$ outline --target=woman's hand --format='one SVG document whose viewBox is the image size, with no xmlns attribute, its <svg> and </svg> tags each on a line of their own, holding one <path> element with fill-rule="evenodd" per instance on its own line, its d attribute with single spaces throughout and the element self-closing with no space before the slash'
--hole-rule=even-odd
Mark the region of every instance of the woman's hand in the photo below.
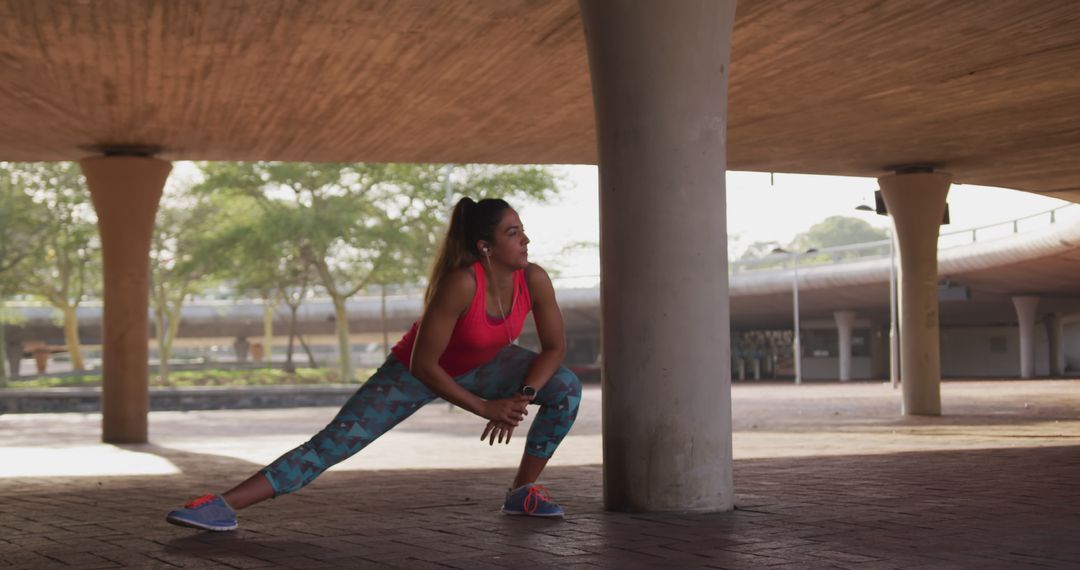
<svg viewBox="0 0 1080 570">
<path fill-rule="evenodd" d="M 489 421 L 481 437 L 481 441 L 489 438 L 489 445 L 493 446 L 497 436 L 499 443 L 503 443 L 505 436 L 505 443 L 509 444 L 513 432 L 515 427 L 505 423 L 494 421 Z"/>
<path fill-rule="evenodd" d="M 482 417 L 489 420 L 493 423 L 507 424 L 515 428 L 524 418 L 528 413 L 526 408 L 531 399 L 521 394 L 516 394 L 512 397 L 494 400 L 489 400 L 484 403 Z"/>
</svg>

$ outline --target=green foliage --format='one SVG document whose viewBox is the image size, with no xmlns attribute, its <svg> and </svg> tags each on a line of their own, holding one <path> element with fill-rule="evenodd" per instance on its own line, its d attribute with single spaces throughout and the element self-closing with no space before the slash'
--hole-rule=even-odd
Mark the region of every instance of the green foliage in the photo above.
<svg viewBox="0 0 1080 570">
<path fill-rule="evenodd" d="M 76 310 L 83 300 L 99 291 L 101 280 L 101 253 L 95 214 L 80 168 L 76 163 L 30 163 L 8 164 L 7 169 L 13 184 L 32 198 L 34 216 L 41 224 L 40 247 L 19 272 L 18 291 L 42 297 L 62 314 L 65 340 L 75 370 L 83 370 L 77 323 Z"/>
<path fill-rule="evenodd" d="M 780 248 L 790 252 L 800 252 L 799 264 L 828 263 L 837 259 L 837 255 L 803 253 L 811 249 L 821 250 L 826 248 L 879 241 L 888 239 L 888 232 L 883 229 L 875 228 L 867 222 L 857 218 L 842 216 L 832 216 L 812 226 L 808 231 L 799 234 L 788 244 L 784 246 L 775 241 L 762 241 L 749 244 L 740 257 L 741 260 L 764 260 L 760 263 L 754 263 L 753 268 L 760 269 L 786 266 L 790 261 L 787 255 L 774 255 L 774 249 Z M 864 252 L 847 252 L 843 257 L 854 257 L 860 255 L 879 255 L 878 251 L 868 250 Z M 769 260 L 770 256 L 775 256 L 774 260 Z"/>
<path fill-rule="evenodd" d="M 255 386 L 296 385 L 327 385 L 340 383 L 337 371 L 317 369 L 299 369 L 291 373 L 278 369 L 267 368 L 239 369 L 220 369 L 177 371 L 171 373 L 168 387 L 202 387 L 211 386 L 232 387 Z M 10 389 L 37 389 L 61 387 L 101 387 L 101 376 L 97 374 L 31 377 L 11 381 Z M 361 370 L 357 376 L 363 378 L 369 377 L 375 370 Z M 149 384 L 154 387 L 164 386 L 161 382 L 152 376 Z"/>
<path fill-rule="evenodd" d="M 244 252 L 245 260 L 239 260 L 230 273 L 240 278 L 239 268 L 260 270 L 241 273 L 258 276 L 281 271 L 294 249 L 319 271 L 331 295 L 336 293 L 348 297 L 369 284 L 402 284 L 419 282 L 425 276 L 436 245 L 445 228 L 447 175 L 454 191 L 455 199 L 466 193 L 476 198 L 495 196 L 510 199 L 548 200 L 556 194 L 555 177 L 543 167 L 509 167 L 485 165 L 460 165 L 449 168 L 432 164 L 398 164 L 288 163 L 262 162 L 254 163 L 203 163 L 204 179 L 196 191 L 209 194 L 225 194 L 236 200 L 230 242 Z M 255 278 L 252 289 L 261 289 L 261 279 Z"/>
<path fill-rule="evenodd" d="M 100 285 L 100 248 L 94 212 L 78 165 L 74 163 L 9 163 L 4 166 L 0 186 L 13 186 L 15 194 L 22 193 L 31 200 L 28 204 L 24 198 L 14 199 L 19 213 L 15 215 L 26 220 L 23 229 L 13 229 L 16 235 L 11 242 L 35 249 L 21 270 L 19 292 L 41 296 L 57 307 L 76 306 L 89 294 L 96 293 Z M 25 228 L 26 222 L 34 224 L 35 228 Z M 2 190 L 6 194 L 13 190 Z"/>
<path fill-rule="evenodd" d="M 22 280 L 19 274 L 21 267 L 29 262 L 42 249 L 46 226 L 45 210 L 39 206 L 18 182 L 19 165 L 0 163 L 0 300 L 16 293 Z"/>
<path fill-rule="evenodd" d="M 230 217 L 226 197 L 192 193 L 190 184 L 183 182 L 177 185 L 171 185 L 163 198 L 157 213 L 150 251 L 151 287 L 149 299 L 152 306 L 160 356 L 159 378 L 165 385 L 169 383 L 169 360 L 179 324 L 182 307 L 188 296 L 197 291 L 223 262 L 214 250 L 222 228 Z"/>
<path fill-rule="evenodd" d="M 335 303 L 340 353 L 347 354 L 347 320 L 344 314 L 344 301 L 371 285 L 415 284 L 423 279 L 445 227 L 447 211 L 447 184 L 457 190 L 455 197 L 468 193 L 475 198 L 502 197 L 511 201 L 523 198 L 545 201 L 556 193 L 555 178 L 542 167 L 507 167 L 484 165 L 443 166 L 430 164 L 256 163 L 203 163 L 204 180 L 196 189 L 197 194 L 226 196 L 236 208 L 234 218 L 226 222 L 214 251 L 228 258 L 220 273 L 243 287 L 265 292 L 273 289 L 294 288 L 307 282 L 313 270 L 318 282 Z M 341 377 L 350 377 L 348 359 L 342 359 Z"/>
<path fill-rule="evenodd" d="M 760 259 L 772 255 L 774 250 L 782 247 L 780 243 L 776 241 L 758 241 L 747 246 L 740 257 L 741 260 Z"/>
<path fill-rule="evenodd" d="M 883 229 L 875 228 L 866 221 L 856 218 L 838 215 L 829 217 L 813 226 L 806 232 L 796 235 L 789 249 L 804 251 L 811 248 L 821 249 L 831 247 L 870 242 L 888 239 L 888 232 Z"/>
</svg>

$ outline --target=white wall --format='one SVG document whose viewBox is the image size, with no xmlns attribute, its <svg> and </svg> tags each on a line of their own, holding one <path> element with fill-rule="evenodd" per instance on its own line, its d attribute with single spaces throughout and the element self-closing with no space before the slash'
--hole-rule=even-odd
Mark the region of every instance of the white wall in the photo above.
<svg viewBox="0 0 1080 570">
<path fill-rule="evenodd" d="M 839 357 L 804 357 L 802 364 L 803 379 L 812 380 L 837 380 L 839 376 Z M 868 379 L 872 377 L 872 359 L 868 356 L 853 356 L 851 363 L 852 380 Z"/>
<path fill-rule="evenodd" d="M 1080 321 L 1064 325 L 1064 346 L 1066 370 L 1066 374 L 1075 374 L 1080 372 Z"/>
<path fill-rule="evenodd" d="M 940 332 L 941 346 L 941 365 L 942 377 L 948 378 L 967 377 L 1020 377 L 1019 326 L 1000 326 L 996 327 L 943 327 Z M 1035 376 L 1049 375 L 1049 346 L 1045 327 L 1040 320 L 1036 325 Z M 1080 360 L 1080 347 L 1066 350 L 1066 354 Z M 992 344 L 999 343 L 1004 339 L 1004 352 L 994 352 Z"/>
</svg>

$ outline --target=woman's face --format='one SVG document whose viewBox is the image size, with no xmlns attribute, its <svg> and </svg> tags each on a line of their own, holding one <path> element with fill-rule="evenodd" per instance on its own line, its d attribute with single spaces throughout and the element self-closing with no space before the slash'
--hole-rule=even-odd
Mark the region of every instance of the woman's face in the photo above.
<svg viewBox="0 0 1080 570">
<path fill-rule="evenodd" d="M 517 213 L 512 209 L 507 209 L 503 214 L 501 219 L 494 232 L 494 243 L 491 249 L 491 260 L 516 269 L 523 269 L 529 264 L 527 247 L 530 241 L 526 235 L 521 221 Z"/>
</svg>

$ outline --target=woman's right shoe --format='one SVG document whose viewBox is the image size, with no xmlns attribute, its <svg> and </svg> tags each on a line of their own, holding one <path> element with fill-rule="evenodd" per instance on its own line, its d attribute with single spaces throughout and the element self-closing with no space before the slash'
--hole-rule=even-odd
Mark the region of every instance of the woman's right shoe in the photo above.
<svg viewBox="0 0 1080 570">
<path fill-rule="evenodd" d="M 515 489 L 508 490 L 504 504 L 501 511 L 508 515 L 522 515 L 538 517 L 564 517 L 564 510 L 552 500 L 545 487 L 535 484 L 528 484 Z"/>
<path fill-rule="evenodd" d="M 221 496 L 208 494 L 192 500 L 179 509 L 169 512 L 166 518 L 167 522 L 177 525 L 212 531 L 228 531 L 236 529 L 238 525 L 236 513 L 225 501 Z"/>
</svg>

